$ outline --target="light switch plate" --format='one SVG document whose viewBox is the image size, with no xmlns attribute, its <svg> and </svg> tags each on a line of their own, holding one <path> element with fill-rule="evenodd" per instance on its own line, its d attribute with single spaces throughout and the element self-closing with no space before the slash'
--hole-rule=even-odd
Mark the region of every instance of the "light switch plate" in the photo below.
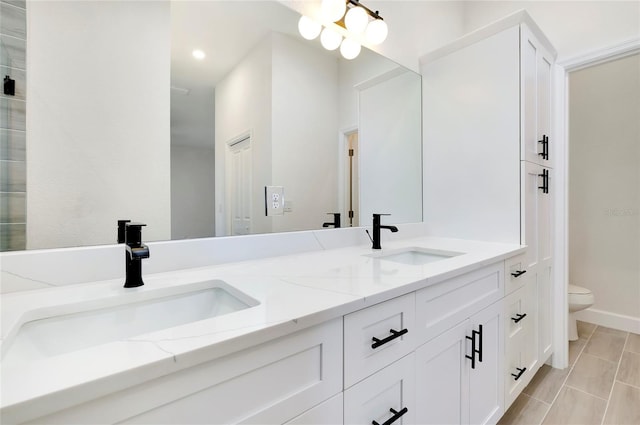
<svg viewBox="0 0 640 425">
<path fill-rule="evenodd" d="M 284 215 L 284 206 L 285 202 L 284 197 L 284 187 L 280 186 L 265 186 L 265 212 L 266 216 L 271 216 Z"/>
</svg>

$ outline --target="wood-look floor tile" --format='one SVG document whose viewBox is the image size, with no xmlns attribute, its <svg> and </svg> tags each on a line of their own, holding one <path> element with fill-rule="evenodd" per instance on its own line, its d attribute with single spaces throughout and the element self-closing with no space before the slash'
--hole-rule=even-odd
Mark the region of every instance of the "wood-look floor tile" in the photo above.
<svg viewBox="0 0 640 425">
<path fill-rule="evenodd" d="M 551 404 L 561 388 L 568 374 L 570 369 L 568 368 L 562 370 L 553 368 L 545 364 L 540 368 L 527 387 L 522 391 L 526 394 L 540 401 Z"/>
<path fill-rule="evenodd" d="M 640 354 L 640 335 L 631 333 L 629 333 L 626 345 L 625 347 L 625 351 L 629 351 Z"/>
<path fill-rule="evenodd" d="M 503 416 L 498 423 L 498 425 L 540 425 L 549 408 L 548 404 L 532 398 L 522 392 L 519 397 L 514 402 Z"/>
<path fill-rule="evenodd" d="M 640 389 L 619 382 L 615 382 L 605 417 L 603 424 L 612 425 L 640 424 Z"/>
<path fill-rule="evenodd" d="M 573 365 L 577 359 L 579 354 L 586 344 L 586 339 L 579 339 L 575 341 L 569 341 L 568 347 L 569 357 L 569 368 Z"/>
<path fill-rule="evenodd" d="M 624 383 L 632 385 L 636 387 L 640 387 L 640 354 L 627 351 L 625 351 L 622 356 L 618 372 L 616 379 Z"/>
<path fill-rule="evenodd" d="M 626 331 L 600 326 L 597 326 L 595 330 L 596 333 L 604 333 L 621 336 L 626 337 L 627 333 Z"/>
<path fill-rule="evenodd" d="M 606 401 L 573 388 L 565 386 L 563 387 L 544 420 L 543 424 L 556 425 L 574 424 L 589 425 L 600 425 L 606 409 Z"/>
<path fill-rule="evenodd" d="M 626 334 L 620 335 L 616 333 L 600 332 L 596 329 L 583 351 L 583 353 L 589 354 L 607 360 L 614 362 L 618 362 L 624 347 L 626 339 Z"/>
<path fill-rule="evenodd" d="M 617 363 L 611 362 L 583 353 L 577 361 L 565 384 L 606 400 L 608 398 L 614 381 L 617 367 Z"/>
<path fill-rule="evenodd" d="M 597 326 L 597 325 L 581 321 L 577 321 L 577 329 L 579 338 L 584 339 L 588 339 L 591 335 Z"/>
</svg>

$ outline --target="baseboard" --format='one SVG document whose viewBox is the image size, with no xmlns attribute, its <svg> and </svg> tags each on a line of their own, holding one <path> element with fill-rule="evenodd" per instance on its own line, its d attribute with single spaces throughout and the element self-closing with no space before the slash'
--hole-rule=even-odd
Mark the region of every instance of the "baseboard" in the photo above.
<svg viewBox="0 0 640 425">
<path fill-rule="evenodd" d="M 589 323 L 633 333 L 640 334 L 640 317 L 636 317 L 624 315 L 596 309 L 589 308 L 575 313 L 576 319 Z"/>
</svg>

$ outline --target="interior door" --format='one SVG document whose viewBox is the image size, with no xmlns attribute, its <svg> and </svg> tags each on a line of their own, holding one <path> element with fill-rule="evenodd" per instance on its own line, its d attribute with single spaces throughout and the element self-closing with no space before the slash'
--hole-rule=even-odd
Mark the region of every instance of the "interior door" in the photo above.
<svg viewBox="0 0 640 425">
<path fill-rule="evenodd" d="M 252 190 L 251 179 L 251 166 L 252 158 L 250 137 L 248 137 L 230 145 L 229 144 L 230 170 L 230 178 L 227 183 L 228 191 L 230 198 L 229 207 L 229 217 L 231 217 L 230 230 L 230 235 L 246 235 L 251 233 L 251 194 Z"/>
</svg>

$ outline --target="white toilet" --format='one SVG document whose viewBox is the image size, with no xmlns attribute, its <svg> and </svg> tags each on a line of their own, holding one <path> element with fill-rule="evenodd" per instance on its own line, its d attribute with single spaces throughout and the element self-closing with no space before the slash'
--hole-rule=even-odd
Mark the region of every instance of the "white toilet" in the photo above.
<svg viewBox="0 0 640 425">
<path fill-rule="evenodd" d="M 570 341 L 574 341 L 578 339 L 577 326 L 576 319 L 574 315 L 575 312 L 586 309 L 593 305 L 595 300 L 592 292 L 588 289 L 574 285 L 568 284 L 568 304 L 569 308 L 568 327 L 568 336 Z"/>
</svg>

